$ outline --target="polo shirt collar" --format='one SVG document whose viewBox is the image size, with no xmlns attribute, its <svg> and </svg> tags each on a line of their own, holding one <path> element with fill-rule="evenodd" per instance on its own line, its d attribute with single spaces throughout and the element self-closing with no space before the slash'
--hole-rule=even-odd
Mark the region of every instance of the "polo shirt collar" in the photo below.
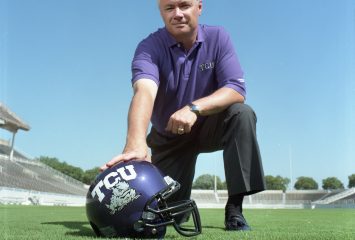
<svg viewBox="0 0 355 240">
<path fill-rule="evenodd" d="M 202 28 L 204 27 L 202 25 L 198 25 L 198 30 L 197 41 L 195 42 L 204 42 L 205 40 L 205 33 Z"/>
<path fill-rule="evenodd" d="M 178 43 L 171 35 L 164 26 L 164 30 L 166 34 L 167 38 L 167 43 L 169 47 L 172 47 L 178 44 Z M 199 23 L 198 28 L 198 33 L 196 42 L 198 43 L 206 41 L 205 40 L 205 32 L 203 30 L 201 25 Z"/>
</svg>

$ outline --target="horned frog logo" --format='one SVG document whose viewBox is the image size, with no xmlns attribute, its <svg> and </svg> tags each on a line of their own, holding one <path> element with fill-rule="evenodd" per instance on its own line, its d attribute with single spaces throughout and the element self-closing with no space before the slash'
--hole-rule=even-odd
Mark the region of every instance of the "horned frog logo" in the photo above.
<svg viewBox="0 0 355 240">
<path fill-rule="evenodd" d="M 122 210 L 128 203 L 132 202 L 141 196 L 141 195 L 137 193 L 135 189 L 130 188 L 128 183 L 124 181 L 119 181 L 112 189 L 112 196 L 110 200 L 110 204 L 106 204 L 106 205 L 110 210 L 110 214 L 113 215 L 117 212 Z"/>
</svg>

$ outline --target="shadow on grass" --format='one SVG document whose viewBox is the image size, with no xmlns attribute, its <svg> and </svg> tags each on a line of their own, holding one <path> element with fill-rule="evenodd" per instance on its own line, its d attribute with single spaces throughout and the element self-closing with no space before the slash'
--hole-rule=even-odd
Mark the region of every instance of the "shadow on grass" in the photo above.
<svg viewBox="0 0 355 240">
<path fill-rule="evenodd" d="M 71 231 L 66 232 L 66 235 L 75 236 L 91 237 L 95 237 L 96 236 L 95 234 L 89 225 L 88 222 L 84 222 L 66 221 L 63 221 L 59 222 L 44 222 L 40 224 L 51 225 L 59 225 L 71 230 Z"/>
<path fill-rule="evenodd" d="M 204 225 L 203 224 L 202 229 L 217 229 L 225 231 L 225 228 L 223 227 L 209 226 Z"/>
<path fill-rule="evenodd" d="M 59 221 L 55 222 L 44 222 L 40 224 L 49 225 L 63 226 L 68 229 L 70 230 L 65 233 L 65 235 L 74 236 L 99 238 L 101 237 L 97 237 L 91 228 L 88 222 L 83 222 L 65 221 Z M 167 239 L 176 239 L 181 237 L 176 235 L 170 234 L 166 234 L 165 237 Z"/>
<path fill-rule="evenodd" d="M 83 222 L 67 221 L 59 221 L 55 222 L 44 222 L 40 224 L 49 225 L 53 225 L 62 226 L 70 230 L 65 233 L 65 235 L 73 236 L 90 237 L 96 237 L 95 233 L 93 231 L 90 226 L 88 222 L 82 221 Z M 210 226 L 203 225 L 202 229 L 213 229 L 225 231 L 226 230 L 222 227 Z M 179 235 L 167 234 L 164 238 L 171 239 L 175 239 L 180 237 Z"/>
</svg>

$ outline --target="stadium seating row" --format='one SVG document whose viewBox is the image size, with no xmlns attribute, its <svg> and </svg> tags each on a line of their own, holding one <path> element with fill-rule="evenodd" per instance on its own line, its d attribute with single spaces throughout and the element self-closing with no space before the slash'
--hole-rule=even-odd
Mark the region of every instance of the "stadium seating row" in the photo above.
<svg viewBox="0 0 355 240">
<path fill-rule="evenodd" d="M 0 157 L 0 164 L 1 168 L 0 175 L 0 186 L 24 189 L 45 192 L 49 192 L 65 194 L 79 195 L 83 196 L 86 195 L 87 191 L 83 184 L 76 181 L 70 182 L 65 179 L 69 177 L 64 178 L 58 174 L 55 174 L 42 164 L 38 163 L 33 163 L 29 160 L 23 159 L 20 161 L 11 161 L 4 157 Z"/>
<path fill-rule="evenodd" d="M 325 191 L 327 190 L 300 190 L 288 191 L 284 192 L 276 190 L 268 190 L 252 195 L 244 197 L 244 204 L 249 205 L 256 205 L 260 204 L 265 205 L 310 205 L 314 202 L 321 199 L 332 196 L 339 193 L 344 190 Z M 213 190 L 193 190 L 191 198 L 192 198 L 198 203 L 209 203 L 213 204 L 217 203 L 224 204 L 226 203 L 228 198 L 228 194 L 226 190 L 221 190 L 217 191 L 217 195 Z M 354 203 L 355 199 L 355 194 L 354 194 L 343 199 L 337 201 L 334 203 L 345 203 L 345 201 L 348 203 Z"/>
</svg>

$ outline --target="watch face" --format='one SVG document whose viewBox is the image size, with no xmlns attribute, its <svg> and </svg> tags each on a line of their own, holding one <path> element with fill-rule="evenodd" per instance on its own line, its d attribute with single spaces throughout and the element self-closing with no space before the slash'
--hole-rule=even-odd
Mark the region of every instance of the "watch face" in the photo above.
<svg viewBox="0 0 355 240">
<path fill-rule="evenodd" d="M 200 111 L 199 107 L 193 104 L 190 104 L 190 110 L 198 115 L 201 113 L 198 111 Z"/>
</svg>

